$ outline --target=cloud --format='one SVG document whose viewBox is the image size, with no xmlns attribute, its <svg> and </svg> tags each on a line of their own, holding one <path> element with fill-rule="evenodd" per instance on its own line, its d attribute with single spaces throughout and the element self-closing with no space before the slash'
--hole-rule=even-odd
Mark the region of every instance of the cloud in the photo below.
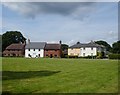
<svg viewBox="0 0 120 95">
<path fill-rule="evenodd" d="M 94 10 L 92 7 L 93 3 L 94 2 L 81 2 L 83 3 L 79 2 L 58 2 L 60 3 L 54 2 L 20 2 L 22 3 L 18 2 L 20 3 L 14 2 L 4 2 L 3 5 L 14 11 L 18 12 L 18 13 L 23 15 L 27 17 L 31 17 L 33 18 L 41 14 L 47 14 L 45 15 L 51 14 L 55 14 L 59 15 L 57 14 L 64 16 L 68 16 L 68 15 L 73 17 L 76 18 L 76 17 L 83 18 L 88 16 L 90 12 Z"/>
<path fill-rule="evenodd" d="M 41 0 L 0 0 L 3 2 L 119 2 L 119 0 L 43 0 L 45 1 Z"/>
</svg>

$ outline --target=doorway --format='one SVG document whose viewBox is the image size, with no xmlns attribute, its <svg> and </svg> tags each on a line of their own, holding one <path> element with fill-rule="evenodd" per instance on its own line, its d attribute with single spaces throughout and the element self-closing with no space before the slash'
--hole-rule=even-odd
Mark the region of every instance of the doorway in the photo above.
<svg viewBox="0 0 120 95">
<path fill-rule="evenodd" d="M 54 57 L 52 56 L 54 55 L 50 54 L 50 58 Z"/>
</svg>

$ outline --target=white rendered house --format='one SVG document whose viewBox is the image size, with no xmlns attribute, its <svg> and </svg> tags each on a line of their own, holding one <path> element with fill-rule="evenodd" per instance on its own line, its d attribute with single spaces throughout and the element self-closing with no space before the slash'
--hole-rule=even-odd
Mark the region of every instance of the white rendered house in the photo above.
<svg viewBox="0 0 120 95">
<path fill-rule="evenodd" d="M 83 43 L 78 43 L 74 45 L 69 47 L 68 50 L 68 55 L 71 56 L 85 57 L 86 56 L 96 56 L 97 54 L 97 52 L 104 52 L 106 55 L 106 50 L 104 46 L 103 45 L 99 45 L 93 42 L 89 42 L 91 43 L 81 44 Z"/>
<path fill-rule="evenodd" d="M 44 50 L 46 43 L 44 42 L 31 42 L 27 44 L 25 48 L 25 57 L 28 58 L 37 58 L 44 57 Z"/>
</svg>

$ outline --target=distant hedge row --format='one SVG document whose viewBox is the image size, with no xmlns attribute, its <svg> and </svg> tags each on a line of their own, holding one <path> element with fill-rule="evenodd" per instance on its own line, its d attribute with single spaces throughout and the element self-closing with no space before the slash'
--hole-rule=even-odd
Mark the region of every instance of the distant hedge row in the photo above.
<svg viewBox="0 0 120 95">
<path fill-rule="evenodd" d="M 92 59 L 96 59 L 96 56 L 87 56 L 83 57 L 73 56 L 67 56 L 67 58 L 79 58 Z"/>
<path fill-rule="evenodd" d="M 120 59 L 120 54 L 109 54 L 109 59 Z"/>
</svg>

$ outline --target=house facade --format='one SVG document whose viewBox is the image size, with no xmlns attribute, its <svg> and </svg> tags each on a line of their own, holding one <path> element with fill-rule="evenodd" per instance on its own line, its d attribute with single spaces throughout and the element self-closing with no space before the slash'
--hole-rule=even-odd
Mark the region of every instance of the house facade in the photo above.
<svg viewBox="0 0 120 95">
<path fill-rule="evenodd" d="M 46 43 L 44 42 L 31 42 L 27 44 L 25 48 L 25 57 L 28 58 L 37 58 L 44 57 L 44 50 Z"/>
<path fill-rule="evenodd" d="M 22 56 L 20 57 L 24 56 L 25 52 L 24 53 L 25 48 L 25 44 L 22 44 L 18 43 L 20 44 L 12 44 L 7 47 L 3 52 L 3 56 L 10 57 L 17 57 Z"/>
<path fill-rule="evenodd" d="M 98 51 L 99 52 L 103 52 L 106 53 L 106 50 L 104 46 L 103 45 L 99 45 L 93 42 L 89 42 L 91 43 L 81 44 L 83 43 L 78 43 L 68 48 L 68 55 L 71 56 L 85 57 L 86 56 L 97 56 Z"/>
<path fill-rule="evenodd" d="M 80 52 L 80 48 L 68 48 L 68 55 L 75 56 L 79 56 Z"/>
<path fill-rule="evenodd" d="M 55 57 L 56 58 L 60 58 L 61 56 L 62 51 L 61 50 L 61 44 L 46 44 L 44 54 L 45 57 L 50 57 L 51 58 Z"/>
</svg>

